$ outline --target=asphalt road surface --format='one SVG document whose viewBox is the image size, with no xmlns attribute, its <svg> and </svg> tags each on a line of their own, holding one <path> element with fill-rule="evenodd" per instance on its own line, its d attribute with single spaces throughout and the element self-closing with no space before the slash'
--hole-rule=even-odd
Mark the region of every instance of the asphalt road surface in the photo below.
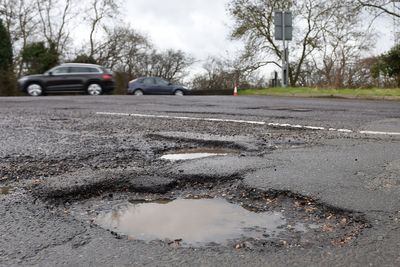
<svg viewBox="0 0 400 267">
<path fill-rule="evenodd" d="M 0 98 L 0 266 L 307 266 L 400 266 L 400 103 L 395 101 L 371 101 L 315 98 L 239 97 L 100 96 L 53 96 L 34 98 Z M 150 200 L 220 198 L 256 213 L 269 211 L 280 212 L 287 222 L 279 234 L 259 239 L 250 237 L 235 238 L 226 243 L 204 244 L 200 246 L 185 245 L 183 240 L 156 239 L 150 242 L 101 227 L 96 221 L 96 216 L 128 201 Z M 213 157 L 169 162 L 160 158 L 175 151 L 214 151 L 221 154 Z M 307 228 L 294 230 L 293 226 L 300 222 Z"/>
</svg>

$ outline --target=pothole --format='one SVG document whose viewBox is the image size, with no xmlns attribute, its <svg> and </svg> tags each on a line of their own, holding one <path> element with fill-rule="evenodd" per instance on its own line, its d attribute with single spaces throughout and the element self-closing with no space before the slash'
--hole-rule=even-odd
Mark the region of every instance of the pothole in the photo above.
<svg viewBox="0 0 400 267">
<path fill-rule="evenodd" d="M 186 149 L 180 150 L 165 154 L 165 155 L 161 157 L 161 159 L 171 161 L 182 161 L 187 160 L 200 159 L 209 157 L 222 156 L 226 156 L 233 153 L 234 152 L 230 150 L 220 149 L 208 149 L 202 148 L 200 149 Z"/>
<path fill-rule="evenodd" d="M 62 212 L 70 214 L 79 220 L 94 224 L 106 229 L 119 238 L 127 238 L 134 241 L 157 242 L 164 242 L 172 246 L 200 247 L 217 246 L 263 250 L 295 247 L 308 248 L 314 246 L 345 246 L 354 242 L 364 229 L 369 226 L 363 215 L 326 206 L 306 197 L 296 195 L 289 192 L 267 192 L 244 187 L 239 181 L 219 184 L 206 183 L 177 186 L 167 193 L 163 194 L 124 192 L 103 195 L 83 202 L 79 201 L 70 205 L 60 207 Z"/>
<path fill-rule="evenodd" d="M 105 228 L 123 235 L 127 235 L 131 239 L 135 239 L 147 241 L 158 240 L 178 240 L 185 246 L 200 246 L 214 243 L 226 245 L 231 241 L 244 238 L 263 239 L 267 239 L 276 238 L 286 227 L 286 220 L 281 212 L 266 212 L 256 213 L 248 210 L 239 205 L 232 204 L 225 200 L 216 198 L 217 199 L 179 199 L 162 203 L 157 202 L 121 205 L 109 212 L 102 213 L 95 219 L 95 223 Z M 307 231 L 306 225 L 299 225 L 299 229 Z"/>
</svg>

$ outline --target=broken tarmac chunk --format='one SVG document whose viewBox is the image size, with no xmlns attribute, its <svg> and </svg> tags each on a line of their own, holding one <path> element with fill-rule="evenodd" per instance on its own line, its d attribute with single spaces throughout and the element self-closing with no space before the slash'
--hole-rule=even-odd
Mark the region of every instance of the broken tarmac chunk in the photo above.
<svg viewBox="0 0 400 267">
<path fill-rule="evenodd" d="M 147 137 L 155 139 L 167 140 L 174 141 L 181 141 L 185 142 L 194 143 L 207 147 L 212 147 L 230 149 L 235 149 L 249 151 L 255 151 L 259 150 L 258 142 L 260 141 L 252 137 L 239 135 L 235 136 L 226 136 L 206 134 L 197 133 L 177 132 L 158 132 L 151 134 L 147 135 Z"/>
<path fill-rule="evenodd" d="M 128 189 L 133 192 L 152 193 L 158 193 L 162 194 L 166 193 L 176 185 L 176 181 L 168 178 L 157 176 L 139 176 L 132 179 L 129 182 L 129 184 Z"/>
<path fill-rule="evenodd" d="M 128 191 L 137 192 L 160 193 L 164 193 L 166 192 L 175 185 L 175 181 L 167 178 L 148 176 L 140 176 L 136 170 L 124 170 L 116 169 L 118 170 L 97 171 L 87 170 L 64 174 L 59 176 L 51 177 L 47 179 L 42 183 L 38 185 L 32 185 L 32 190 L 33 194 L 40 198 L 55 199 L 67 198 L 82 199 L 87 198 L 107 192 Z"/>
<path fill-rule="evenodd" d="M 234 180 L 239 178 L 248 172 L 258 168 L 261 166 L 265 168 L 271 167 L 273 163 L 264 158 L 256 157 L 246 157 L 246 158 L 235 156 L 224 156 L 226 157 L 207 158 L 179 163 L 177 164 L 169 170 L 169 174 L 181 180 L 196 180 L 202 182 L 228 180 Z"/>
</svg>

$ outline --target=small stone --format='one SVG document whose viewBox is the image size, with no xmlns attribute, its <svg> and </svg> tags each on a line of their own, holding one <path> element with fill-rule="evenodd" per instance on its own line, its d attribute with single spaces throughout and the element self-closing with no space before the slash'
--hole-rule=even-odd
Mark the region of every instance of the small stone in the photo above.
<svg viewBox="0 0 400 267">
<path fill-rule="evenodd" d="M 245 242 L 244 245 L 245 247 L 251 250 L 253 250 L 254 249 L 254 245 L 253 244 L 249 242 Z"/>
</svg>

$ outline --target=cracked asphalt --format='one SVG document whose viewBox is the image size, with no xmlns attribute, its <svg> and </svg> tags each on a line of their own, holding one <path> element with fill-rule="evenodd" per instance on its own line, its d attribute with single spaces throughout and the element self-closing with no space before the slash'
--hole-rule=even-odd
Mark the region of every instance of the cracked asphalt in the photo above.
<svg viewBox="0 0 400 267">
<path fill-rule="evenodd" d="M 400 132 L 400 103 L 395 101 L 371 101 L 315 98 L 245 97 L 225 97 L 107 96 L 98 97 L 76 96 L 52 96 L 35 98 L 0 98 L 0 233 L 0 266 L 291 266 L 400 266 L 400 136 L 357 134 L 361 131 Z M 279 240 L 235 240 L 230 246 L 179 247 L 165 240 L 156 240 L 146 243 L 102 228 L 93 223 L 93 216 L 118 204 L 137 199 L 174 199 L 175 198 L 219 197 L 258 212 L 269 210 L 285 211 L 285 215 L 292 220 L 316 219 L 325 227 L 306 234 L 294 233 L 288 230 Z M 171 162 L 160 159 L 164 154 L 184 149 L 193 150 L 200 148 L 226 150 L 229 155 L 194 160 Z M 352 133 L 285 128 L 222 120 L 256 121 L 352 130 Z M 219 121 L 209 121 L 168 118 L 126 116 L 122 113 L 178 117 L 213 118 Z M 120 113 L 120 116 L 106 115 L 98 112 Z"/>
</svg>

